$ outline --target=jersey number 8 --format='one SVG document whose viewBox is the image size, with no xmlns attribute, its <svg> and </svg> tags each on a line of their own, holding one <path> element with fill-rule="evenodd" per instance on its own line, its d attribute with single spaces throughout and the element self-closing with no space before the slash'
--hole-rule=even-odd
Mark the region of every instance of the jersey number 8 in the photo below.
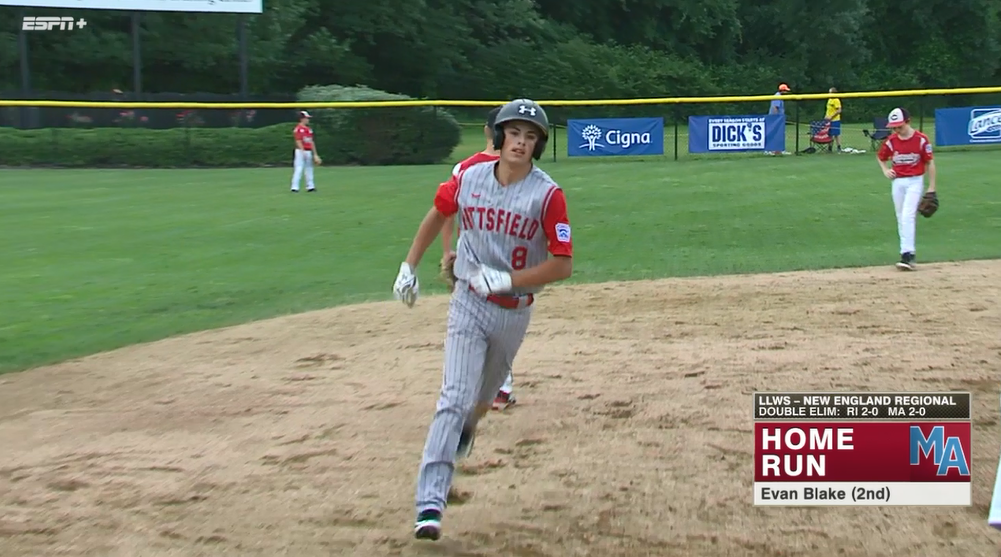
<svg viewBox="0 0 1001 557">
<path fill-rule="evenodd" d="M 527 260 L 527 248 L 523 246 L 518 246 L 513 249 L 511 257 L 511 265 L 514 270 L 520 270 L 525 268 Z"/>
</svg>

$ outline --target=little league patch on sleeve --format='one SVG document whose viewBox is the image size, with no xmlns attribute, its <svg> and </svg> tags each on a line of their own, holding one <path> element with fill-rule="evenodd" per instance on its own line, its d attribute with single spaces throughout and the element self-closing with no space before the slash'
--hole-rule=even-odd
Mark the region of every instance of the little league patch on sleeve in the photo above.
<svg viewBox="0 0 1001 557">
<path fill-rule="evenodd" d="M 557 223 L 555 227 L 556 234 L 558 241 L 565 243 L 570 241 L 571 237 L 571 228 L 569 224 L 561 223 Z"/>
</svg>

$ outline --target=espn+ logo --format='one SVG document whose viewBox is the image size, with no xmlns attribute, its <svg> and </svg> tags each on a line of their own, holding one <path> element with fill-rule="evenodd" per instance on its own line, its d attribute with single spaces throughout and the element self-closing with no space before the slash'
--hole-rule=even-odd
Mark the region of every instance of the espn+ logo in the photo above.
<svg viewBox="0 0 1001 557">
<path fill-rule="evenodd" d="M 87 25 L 87 21 L 82 18 L 78 19 L 67 16 L 25 16 L 22 20 L 22 30 L 27 31 L 38 31 L 65 30 L 82 29 Z"/>
</svg>

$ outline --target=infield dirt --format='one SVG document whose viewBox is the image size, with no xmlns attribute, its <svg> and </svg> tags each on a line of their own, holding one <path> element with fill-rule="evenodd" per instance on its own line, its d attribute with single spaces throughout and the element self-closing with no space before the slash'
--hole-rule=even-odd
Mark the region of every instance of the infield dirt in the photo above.
<svg viewBox="0 0 1001 557">
<path fill-rule="evenodd" d="M 411 311 L 397 301 L 332 309 L 184 336 L 0 377 L 0 551 L 4 556 L 319 555 L 559 556 L 981 556 L 997 554 L 1001 536 L 985 524 L 998 458 L 1001 375 L 1001 262 L 924 265 L 912 274 L 881 268 L 622 283 L 552 288 L 540 297 L 530 332 L 515 365 L 516 407 L 485 418 L 472 457 L 457 473 L 455 500 L 446 512 L 443 539 L 437 543 L 412 540 L 414 479 L 440 382 L 446 297 L 422 298 Z M 756 390 L 972 391 L 973 395 L 973 506 L 956 508 L 753 508 L 751 393 Z"/>
</svg>

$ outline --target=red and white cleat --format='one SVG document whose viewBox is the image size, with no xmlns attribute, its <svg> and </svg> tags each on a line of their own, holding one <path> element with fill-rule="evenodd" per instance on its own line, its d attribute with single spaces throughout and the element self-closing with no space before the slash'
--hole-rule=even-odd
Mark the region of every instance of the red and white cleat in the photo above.
<svg viewBox="0 0 1001 557">
<path fill-rule="evenodd" d="M 506 393 L 502 391 L 499 391 L 493 402 L 493 410 L 502 411 L 515 404 L 516 403 L 516 399 L 512 393 Z"/>
</svg>

